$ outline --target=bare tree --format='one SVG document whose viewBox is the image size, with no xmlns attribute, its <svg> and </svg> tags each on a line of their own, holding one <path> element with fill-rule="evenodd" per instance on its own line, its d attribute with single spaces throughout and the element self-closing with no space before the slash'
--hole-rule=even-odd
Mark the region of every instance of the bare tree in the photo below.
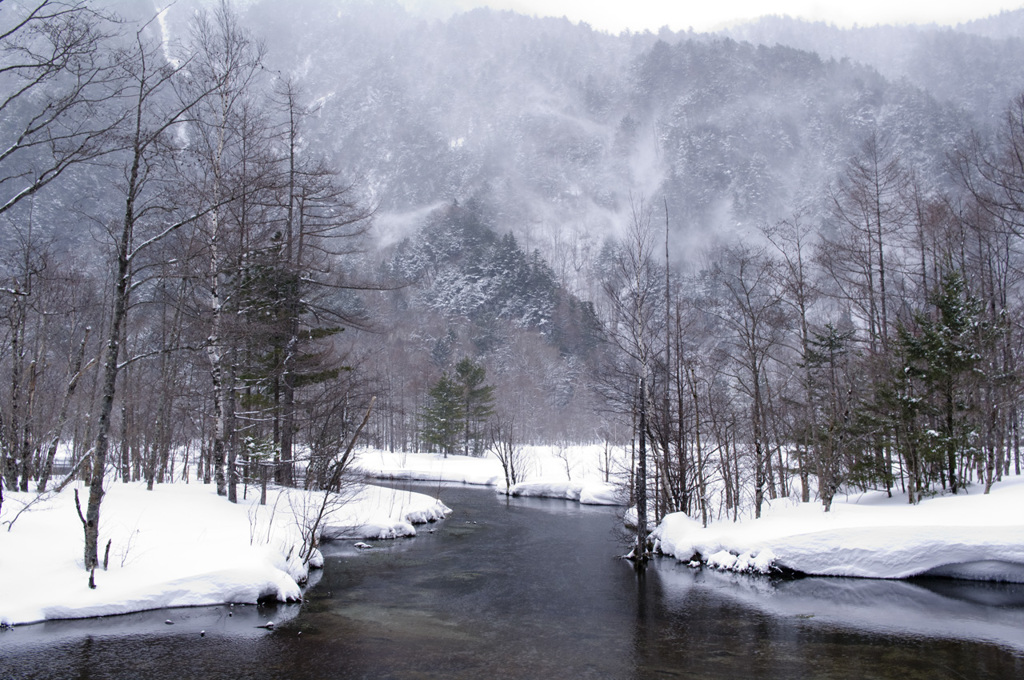
<svg viewBox="0 0 1024 680">
<path fill-rule="evenodd" d="M 648 557 L 647 536 L 648 488 L 647 454 L 649 387 L 649 377 L 657 352 L 658 325 L 664 321 L 664 314 L 659 315 L 660 278 L 656 263 L 656 236 L 651 224 L 652 210 L 641 198 L 631 200 L 630 221 L 625 241 L 615 261 L 615 269 L 606 280 L 605 291 L 613 316 L 609 335 L 626 362 L 624 374 L 631 377 L 636 388 L 631 408 L 636 417 L 639 444 L 636 469 L 635 496 L 637 512 L 637 534 L 633 557 L 639 565 L 645 563 Z"/>
<path fill-rule="evenodd" d="M 84 344 L 92 324 L 96 323 L 92 281 L 87 273 L 65 265 L 51 238 L 38 234 L 31 211 L 24 224 L 12 212 L 0 217 L 5 222 L 8 250 L 0 256 L 0 287 L 8 293 L 0 296 L 0 365 L 9 379 L 0 391 L 0 473 L 6 486 L 27 492 L 31 480 L 48 478 L 57 447 L 64 428 L 73 413 L 72 404 L 86 349 Z M 58 357 L 67 357 L 67 367 L 63 366 Z M 75 368 L 76 356 L 82 357 Z"/>
<path fill-rule="evenodd" d="M 838 284 L 846 288 L 848 297 L 862 308 L 868 328 L 869 347 L 873 353 L 887 352 L 892 333 L 891 284 L 893 265 L 893 238 L 904 229 L 909 219 L 906 195 L 910 178 L 890 140 L 874 131 L 863 143 L 860 153 L 852 159 L 832 196 L 834 212 L 842 228 L 843 238 L 825 245 L 836 257 L 831 260 L 830 271 Z"/>
<path fill-rule="evenodd" d="M 194 112 L 198 103 L 215 90 L 219 83 L 211 83 L 207 89 L 185 93 L 176 86 L 190 64 L 187 59 L 171 64 L 164 57 L 162 46 L 146 37 L 147 25 L 137 31 L 134 44 L 119 52 L 117 60 L 124 83 L 123 104 L 130 113 L 120 137 L 119 159 L 123 162 L 123 174 L 118 186 L 124 199 L 124 211 L 119 222 L 111 225 L 109 232 L 113 248 L 109 300 L 111 306 L 101 370 L 99 404 L 94 437 L 87 509 L 82 519 L 85 537 L 84 562 L 87 570 L 92 571 L 98 564 L 98 533 L 114 401 L 118 376 L 122 368 L 121 357 L 122 340 L 130 308 L 135 275 L 143 265 L 143 257 L 165 239 L 186 225 L 193 224 L 211 209 L 206 205 L 193 212 L 182 213 L 176 206 L 181 203 L 173 194 L 178 185 L 173 181 L 175 167 L 171 156 L 182 141 L 174 133 Z"/>
<path fill-rule="evenodd" d="M 263 48 L 240 24 L 239 19 L 225 0 L 211 11 L 198 14 L 192 23 L 191 46 L 195 56 L 192 62 L 189 89 L 197 99 L 195 114 L 191 119 L 192 150 L 201 163 L 197 183 L 210 207 L 201 223 L 207 254 L 207 307 L 210 327 L 205 352 L 209 361 L 215 428 L 212 445 L 214 471 L 218 495 L 227 495 L 233 503 L 237 500 L 236 446 L 234 441 L 236 345 L 228 327 L 233 303 L 237 303 L 232 286 L 237 279 L 246 246 L 246 210 L 232 214 L 228 204 L 254 190 L 253 179 L 245 171 L 253 161 L 248 156 L 254 149 L 251 136 L 261 134 L 244 125 L 251 94 L 262 71 Z"/>
<path fill-rule="evenodd" d="M 514 416 L 499 413 L 492 418 L 489 427 L 490 449 L 498 459 L 502 467 L 505 479 L 506 492 L 525 477 L 527 461 L 517 429 L 517 424 Z"/>
<path fill-rule="evenodd" d="M 777 251 L 780 258 L 780 270 L 782 299 L 791 309 L 799 323 L 799 342 L 800 362 L 804 369 L 800 381 L 801 393 L 798 399 L 791 428 L 791 436 L 797 448 L 796 453 L 801 483 L 801 501 L 810 502 L 810 472 L 809 459 L 813 436 L 813 412 L 808 361 L 811 339 L 811 309 L 820 295 L 819 287 L 814 280 L 812 254 L 814 233 L 798 212 L 789 220 L 785 220 L 769 228 L 761 229 L 765 236 Z"/>
<path fill-rule="evenodd" d="M 0 11 L 0 135 L 0 214 L 7 212 L 58 178 L 74 165 L 95 159 L 111 151 L 108 135 L 121 121 L 121 116 L 110 105 L 120 83 L 106 43 L 112 32 L 111 18 L 92 8 L 88 0 L 40 0 L 24 3 L 7 0 Z"/>
<path fill-rule="evenodd" d="M 760 251 L 741 246 L 726 250 L 719 266 L 718 278 L 727 293 L 719 315 L 733 335 L 733 349 L 732 358 L 738 370 L 735 375 L 736 386 L 749 400 L 749 434 L 753 459 L 755 517 L 760 517 L 766 488 L 773 497 L 768 420 L 769 399 L 767 390 L 768 366 L 773 354 L 782 343 L 785 316 L 777 286 L 777 263 Z"/>
<path fill-rule="evenodd" d="M 348 474 L 354 457 L 353 450 L 370 417 L 376 398 L 371 398 L 365 414 L 353 433 L 348 443 L 340 454 L 325 461 L 323 486 L 319 487 L 322 492 L 319 502 L 314 501 L 311 507 L 303 507 L 302 512 L 300 530 L 303 540 L 299 556 L 304 564 L 308 564 L 314 551 L 318 547 L 325 519 L 329 512 L 348 499 L 342 494 L 347 483 L 351 481 Z M 303 495 L 304 500 L 311 496 Z"/>
<path fill-rule="evenodd" d="M 971 138 L 971 142 L 953 153 L 954 166 L 961 184 L 977 201 L 979 206 L 1016 235 L 1024 234 L 1024 94 L 1020 94 L 1007 108 L 994 145 L 989 148 L 977 134 Z"/>
</svg>

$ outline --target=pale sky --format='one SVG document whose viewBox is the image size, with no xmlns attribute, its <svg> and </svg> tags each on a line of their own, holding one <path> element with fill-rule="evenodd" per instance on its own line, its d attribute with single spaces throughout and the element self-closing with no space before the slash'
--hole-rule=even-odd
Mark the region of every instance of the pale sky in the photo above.
<svg viewBox="0 0 1024 680">
<path fill-rule="evenodd" d="M 627 29 L 634 31 L 657 30 L 665 25 L 674 30 L 685 30 L 691 27 L 698 31 L 713 30 L 738 21 L 753 19 L 768 14 L 788 15 L 814 21 L 823 21 L 841 26 L 904 23 L 933 23 L 951 25 L 1024 6 L 1024 0 L 401 0 L 407 7 L 442 16 L 457 10 L 464 10 L 479 6 L 487 6 L 497 9 L 511 9 L 527 15 L 566 17 L 575 22 L 584 21 L 596 29 L 617 33 Z"/>
</svg>

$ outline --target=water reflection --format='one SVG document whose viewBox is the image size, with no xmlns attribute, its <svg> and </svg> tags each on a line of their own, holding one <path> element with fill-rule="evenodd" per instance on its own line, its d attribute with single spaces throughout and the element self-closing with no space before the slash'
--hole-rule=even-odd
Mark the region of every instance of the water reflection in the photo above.
<svg viewBox="0 0 1024 680">
<path fill-rule="evenodd" d="M 958 581 L 937 578 L 900 581 L 836 578 L 806 578 L 783 580 L 754 577 L 705 569 L 694 571 L 677 564 L 663 560 L 654 568 L 667 586 L 666 599 L 678 601 L 695 587 L 710 589 L 748 609 L 780 618 L 822 623 L 889 635 L 894 634 L 981 641 L 1002 645 L 1024 654 L 1024 587 L 1020 584 L 1001 584 Z"/>
<path fill-rule="evenodd" d="M 943 581 L 900 582 L 829 578 L 779 580 L 688 568 L 672 560 L 655 560 L 639 584 L 644 597 L 639 601 L 634 678 L 673 677 L 686 672 L 692 677 L 805 678 L 883 678 L 1024 677 L 1024 608 L 1019 603 L 1020 587 Z"/>
</svg>

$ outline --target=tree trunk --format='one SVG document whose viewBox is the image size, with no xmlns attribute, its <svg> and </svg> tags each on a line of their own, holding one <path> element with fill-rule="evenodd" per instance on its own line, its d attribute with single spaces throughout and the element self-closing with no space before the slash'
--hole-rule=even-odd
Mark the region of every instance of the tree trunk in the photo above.
<svg viewBox="0 0 1024 680">
<path fill-rule="evenodd" d="M 101 503 L 104 495 L 104 477 L 109 446 L 109 433 L 119 367 L 120 339 L 127 313 L 131 278 L 128 251 L 130 245 L 133 221 L 132 203 L 130 199 L 118 249 L 118 258 L 115 283 L 114 305 L 104 363 L 97 432 L 92 454 L 93 458 L 84 528 L 85 539 L 84 552 L 84 566 L 87 571 L 93 570 L 98 564 L 98 535 Z M 138 158 L 133 169 L 137 175 Z"/>
<path fill-rule="evenodd" d="M 87 327 L 70 370 L 71 375 L 61 404 L 57 420 L 49 440 L 49 445 L 40 471 L 37 489 L 39 493 L 45 492 L 51 474 L 56 453 L 60 440 L 62 432 L 67 420 L 70 403 L 76 390 L 78 382 L 81 376 L 85 350 L 90 331 Z"/>
<path fill-rule="evenodd" d="M 647 487 L 646 442 L 646 390 L 645 377 L 640 377 L 639 427 L 639 446 L 637 466 L 636 494 L 637 518 L 637 534 L 634 558 L 637 565 L 642 567 L 647 561 Z"/>
</svg>

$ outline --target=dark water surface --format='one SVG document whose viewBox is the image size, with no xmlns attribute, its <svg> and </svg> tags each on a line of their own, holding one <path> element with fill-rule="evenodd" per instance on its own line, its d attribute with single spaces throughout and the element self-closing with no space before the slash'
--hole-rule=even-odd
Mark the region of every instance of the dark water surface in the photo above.
<svg viewBox="0 0 1024 680">
<path fill-rule="evenodd" d="M 933 581 L 899 582 L 829 579 L 774 580 L 690 569 L 669 559 L 656 560 L 641 579 L 623 559 L 613 511 L 560 501 L 521 499 L 506 501 L 489 490 L 435 486 L 416 489 L 437 495 L 456 511 L 448 520 L 421 529 L 416 539 L 374 543 L 374 550 L 357 551 L 347 542 L 326 547 L 327 566 L 302 605 L 213 607 L 144 613 L 89 621 L 55 622 L 0 632 L 0 678 L 674 678 L 1024 678 L 1024 587 Z M 270 619 L 276 623 L 272 631 L 256 628 Z"/>
</svg>

